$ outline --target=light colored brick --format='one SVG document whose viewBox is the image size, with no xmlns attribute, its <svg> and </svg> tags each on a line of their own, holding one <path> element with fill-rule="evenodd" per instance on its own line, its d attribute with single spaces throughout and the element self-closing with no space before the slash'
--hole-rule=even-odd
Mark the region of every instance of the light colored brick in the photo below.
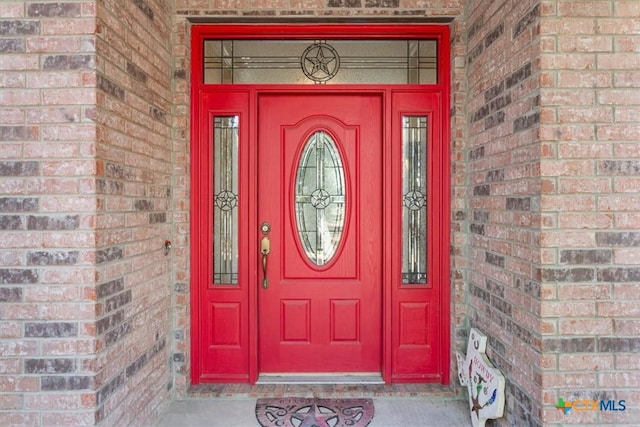
<svg viewBox="0 0 640 427">
<path fill-rule="evenodd" d="M 559 329 L 560 334 L 567 335 L 611 335 L 613 332 L 613 319 L 581 319 L 579 320 L 560 320 Z"/>
<path fill-rule="evenodd" d="M 578 178 L 568 177 L 559 179 L 558 192 L 560 194 L 589 194 L 610 193 L 612 190 L 612 180 L 609 178 L 596 178 L 584 177 Z M 594 205 L 592 205 L 586 210 L 592 210 Z"/>
<path fill-rule="evenodd" d="M 558 37 L 558 52 L 609 52 L 613 51 L 613 37 L 609 36 L 596 36 L 591 35 L 587 36 L 562 36 Z M 601 54 L 598 57 L 598 68 L 608 68 L 601 65 Z"/>
<path fill-rule="evenodd" d="M 638 207 L 640 204 L 640 195 L 636 195 L 622 196 L 617 195 L 613 196 L 601 196 L 598 200 L 597 206 L 599 210 L 604 211 L 637 211 Z"/>
<path fill-rule="evenodd" d="M 605 141 L 609 140 L 626 141 L 637 141 L 640 137 L 640 130 L 638 126 L 630 125 L 606 125 L 597 125 L 597 131 L 599 139 Z"/>
<path fill-rule="evenodd" d="M 558 3 L 558 15 L 565 17 L 571 17 L 573 16 L 581 18 L 590 16 L 595 17 L 605 17 L 612 16 L 613 12 L 612 2 L 608 1 L 589 1 L 587 8 L 584 1 L 562 1 Z"/>
<path fill-rule="evenodd" d="M 607 373 L 605 372 L 598 375 L 599 382 L 603 387 L 608 388 L 618 389 L 623 388 L 636 388 L 639 383 L 640 385 L 640 373 L 636 372 L 629 372 Z"/>
<path fill-rule="evenodd" d="M 569 371 L 599 371 L 611 369 L 614 367 L 614 355 L 567 355 L 561 354 L 559 357 L 559 369 Z"/>
<path fill-rule="evenodd" d="M 0 62 L 0 70 L 17 71 L 31 71 L 39 69 L 39 60 L 36 55 L 20 54 L 3 54 L 3 61 Z"/>
</svg>

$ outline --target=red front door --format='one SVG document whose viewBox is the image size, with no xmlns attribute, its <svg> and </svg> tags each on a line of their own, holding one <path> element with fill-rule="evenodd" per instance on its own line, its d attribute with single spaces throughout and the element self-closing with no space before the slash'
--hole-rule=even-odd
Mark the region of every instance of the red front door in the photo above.
<svg viewBox="0 0 640 427">
<path fill-rule="evenodd" d="M 318 94 L 262 94 L 258 100 L 258 222 L 266 225 L 259 234 L 259 252 L 258 331 L 258 368 L 261 373 L 312 372 L 381 372 L 382 299 L 382 102 L 380 94 Z"/>
</svg>

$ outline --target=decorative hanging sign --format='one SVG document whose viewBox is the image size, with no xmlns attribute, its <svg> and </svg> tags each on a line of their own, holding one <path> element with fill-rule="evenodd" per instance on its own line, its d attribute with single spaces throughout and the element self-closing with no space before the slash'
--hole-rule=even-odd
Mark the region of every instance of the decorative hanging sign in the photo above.
<svg viewBox="0 0 640 427">
<path fill-rule="evenodd" d="M 502 417 L 504 412 L 505 399 L 504 395 L 505 381 L 504 376 L 494 367 L 485 354 L 487 337 L 474 328 L 471 327 L 466 356 L 460 352 L 456 352 L 458 371 L 458 377 L 461 385 L 467 386 L 472 424 L 475 427 L 484 427 L 487 419 L 494 419 Z"/>
</svg>

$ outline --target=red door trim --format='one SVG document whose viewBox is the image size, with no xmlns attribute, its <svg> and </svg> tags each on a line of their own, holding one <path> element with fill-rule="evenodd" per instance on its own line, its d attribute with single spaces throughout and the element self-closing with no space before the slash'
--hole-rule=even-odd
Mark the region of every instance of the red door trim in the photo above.
<svg viewBox="0 0 640 427">
<path fill-rule="evenodd" d="M 320 88 L 306 86 L 282 85 L 261 86 L 253 85 L 203 85 L 203 40 L 210 38 L 222 39 L 227 38 L 363 38 L 370 39 L 401 38 L 430 38 L 439 40 L 438 61 L 439 65 L 438 84 L 418 86 L 394 86 L 401 92 L 417 93 L 434 92 L 440 94 L 439 141 L 439 164 L 440 172 L 439 198 L 443 209 L 435 218 L 432 228 L 439 246 L 438 259 L 434 259 L 434 273 L 440 283 L 439 313 L 442 333 L 439 339 L 440 357 L 437 377 L 429 379 L 448 385 L 450 378 L 451 348 L 449 264 L 450 208 L 449 90 L 450 84 L 449 27 L 445 25 L 397 24 L 289 24 L 283 25 L 218 24 L 214 25 L 193 25 L 191 35 L 192 48 L 191 105 L 192 116 L 191 133 L 191 251 L 191 384 L 203 382 L 254 382 L 258 379 L 257 322 L 257 258 L 251 255 L 258 253 L 258 217 L 248 212 L 257 212 L 256 179 L 249 171 L 257 170 L 257 154 L 255 149 L 244 149 L 243 160 L 246 170 L 240 170 L 245 181 L 242 187 L 246 193 L 255 195 L 245 200 L 247 214 L 241 219 L 242 227 L 246 227 L 240 250 L 240 257 L 245 260 L 240 267 L 246 278 L 246 284 L 240 284 L 247 296 L 245 327 L 248 334 L 247 371 L 244 375 L 203 376 L 200 350 L 202 344 L 200 303 L 202 296 L 202 265 L 208 260 L 199 258 L 197 254 L 209 254 L 205 240 L 196 237 L 209 228 L 201 214 L 203 201 L 198 198 L 204 184 L 197 174 L 202 172 L 203 146 L 200 142 L 208 137 L 202 133 L 204 115 L 202 99 L 204 94 L 243 93 L 248 96 L 247 108 L 243 111 L 250 117 L 257 117 L 257 93 L 262 92 L 289 92 L 327 90 L 328 86 Z M 386 382 L 429 380 L 423 377 L 393 377 L 392 342 L 393 327 L 392 320 L 394 292 L 393 281 L 397 262 L 386 256 L 383 263 L 383 356 L 382 375 Z M 392 126 L 384 126 L 383 162 L 384 166 L 383 198 L 384 208 L 383 220 L 385 252 L 391 253 L 397 219 L 393 211 L 392 198 L 394 194 L 392 142 L 394 138 Z M 356 93 L 383 92 L 384 112 L 383 123 L 391 122 L 393 90 L 391 86 L 354 85 L 332 86 L 331 91 Z M 253 120 L 245 130 L 246 143 L 257 140 L 257 130 Z"/>
</svg>

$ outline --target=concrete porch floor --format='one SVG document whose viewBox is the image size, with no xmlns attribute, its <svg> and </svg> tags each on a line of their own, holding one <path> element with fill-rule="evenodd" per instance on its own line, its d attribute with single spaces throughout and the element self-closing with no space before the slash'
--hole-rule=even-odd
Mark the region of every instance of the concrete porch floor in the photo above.
<svg viewBox="0 0 640 427">
<path fill-rule="evenodd" d="M 196 427 L 200 426 L 217 427 L 259 427 L 255 414 L 256 399 L 263 397 L 288 397 L 353 398 L 360 397 L 373 399 L 375 412 L 371 427 L 419 427 L 431 426 L 464 427 L 471 425 L 468 404 L 464 397 L 458 395 L 459 390 L 445 386 L 426 384 L 364 385 L 331 384 L 317 385 L 265 384 L 257 385 L 235 384 L 213 384 L 191 388 L 187 399 L 174 401 L 165 409 L 158 423 L 151 427 Z"/>
</svg>

